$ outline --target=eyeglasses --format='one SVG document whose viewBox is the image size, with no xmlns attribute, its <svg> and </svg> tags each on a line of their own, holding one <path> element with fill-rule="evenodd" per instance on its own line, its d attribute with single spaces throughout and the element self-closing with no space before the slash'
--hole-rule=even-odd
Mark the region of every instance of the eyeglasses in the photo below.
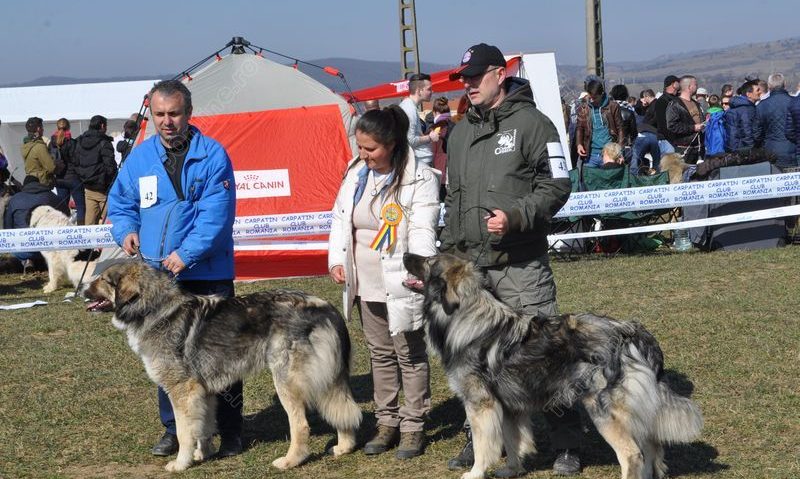
<svg viewBox="0 0 800 479">
<path fill-rule="evenodd" d="M 722 103 L 723 107 L 725 105 L 730 105 L 730 102 L 728 101 L 723 101 Z"/>
<path fill-rule="evenodd" d="M 461 81 L 466 82 L 471 82 L 477 79 L 481 78 L 488 73 L 492 71 L 494 71 L 503 67 L 497 66 L 490 68 L 483 72 L 472 76 L 462 75 L 460 77 Z"/>
</svg>

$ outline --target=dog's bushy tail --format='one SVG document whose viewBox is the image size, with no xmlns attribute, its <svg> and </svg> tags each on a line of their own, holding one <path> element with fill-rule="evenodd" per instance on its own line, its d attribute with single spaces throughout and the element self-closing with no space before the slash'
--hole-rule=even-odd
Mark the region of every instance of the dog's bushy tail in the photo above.
<svg viewBox="0 0 800 479">
<path fill-rule="evenodd" d="M 658 384 L 661 406 L 656 414 L 654 431 L 657 441 L 662 444 L 691 442 L 700 436 L 703 425 L 703 418 L 698 406 L 690 399 L 679 395 L 672 391 L 665 382 L 659 380 Z"/>
<path fill-rule="evenodd" d="M 337 309 L 331 306 L 325 313 L 330 326 L 336 333 L 321 336 L 329 338 L 324 342 L 320 341 L 315 344 L 315 351 L 319 358 L 321 364 L 330 365 L 332 375 L 321 383 L 313 395 L 318 411 L 326 421 L 338 430 L 356 430 L 360 424 L 362 417 L 361 411 L 354 399 L 349 383 L 350 375 L 351 344 L 345 321 Z"/>
</svg>

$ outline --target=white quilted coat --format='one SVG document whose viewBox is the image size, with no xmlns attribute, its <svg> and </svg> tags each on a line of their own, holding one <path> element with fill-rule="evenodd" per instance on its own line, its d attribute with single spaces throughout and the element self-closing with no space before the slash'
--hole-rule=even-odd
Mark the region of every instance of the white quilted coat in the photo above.
<svg viewBox="0 0 800 479">
<path fill-rule="evenodd" d="M 394 200 L 394 195 L 382 198 L 381 206 L 391 202 L 399 203 L 403 211 L 403 216 L 398 226 L 397 241 L 389 251 L 382 249 L 381 262 L 384 284 L 386 288 L 386 299 L 390 334 L 394 335 L 400 332 L 417 330 L 422 327 L 422 296 L 407 289 L 402 283 L 408 274 L 402 262 L 404 253 L 409 252 L 425 256 L 431 256 L 437 253 L 435 228 L 439 217 L 439 177 L 428 165 L 416 162 L 410 153 L 403 180 L 397 195 L 398 201 Z M 350 319 L 355 295 L 354 278 L 352 215 L 354 206 L 353 199 L 358 179 L 358 173 L 365 164 L 358 157 L 350 162 L 336 199 L 333 211 L 333 219 L 329 242 L 328 268 L 342 264 L 345 272 L 345 284 L 343 300 L 345 318 Z"/>
</svg>

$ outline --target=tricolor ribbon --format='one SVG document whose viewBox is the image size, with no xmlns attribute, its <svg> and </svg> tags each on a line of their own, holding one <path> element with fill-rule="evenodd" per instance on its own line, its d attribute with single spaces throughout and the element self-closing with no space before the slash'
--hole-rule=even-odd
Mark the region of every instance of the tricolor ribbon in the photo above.
<svg viewBox="0 0 800 479">
<path fill-rule="evenodd" d="M 389 250 L 395 243 L 397 239 L 397 226 L 400 222 L 403 215 L 400 206 L 394 203 L 389 203 L 382 208 L 381 217 L 384 221 L 376 236 L 370 245 L 371 249 L 378 251 L 382 249 Z"/>
</svg>

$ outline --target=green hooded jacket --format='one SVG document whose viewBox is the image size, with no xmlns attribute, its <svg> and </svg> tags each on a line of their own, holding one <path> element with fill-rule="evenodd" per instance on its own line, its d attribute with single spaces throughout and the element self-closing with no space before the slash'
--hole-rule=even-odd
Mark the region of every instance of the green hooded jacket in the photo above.
<svg viewBox="0 0 800 479">
<path fill-rule="evenodd" d="M 449 184 L 445 202 L 445 226 L 440 237 L 442 251 L 449 252 L 471 260 L 483 267 L 518 263 L 542 256 L 548 252 L 547 236 L 550 231 L 552 216 L 560 210 L 569 197 L 571 185 L 558 133 L 550 119 L 536 108 L 529 82 L 519 78 L 508 78 L 505 84 L 507 95 L 500 105 L 483 113 L 471 106 L 465 118 L 455 126 L 448 139 L 448 154 L 447 171 Z M 487 210 L 501 209 L 509 219 L 509 231 L 501 237 L 487 232 Z"/>
<path fill-rule="evenodd" d="M 47 146 L 41 138 L 37 138 L 25 142 L 21 147 L 21 152 L 24 159 L 25 172 L 26 176 L 34 176 L 38 178 L 40 184 L 50 187 L 54 187 L 55 181 L 54 173 L 56 167 L 54 161 L 49 152 Z"/>
</svg>

